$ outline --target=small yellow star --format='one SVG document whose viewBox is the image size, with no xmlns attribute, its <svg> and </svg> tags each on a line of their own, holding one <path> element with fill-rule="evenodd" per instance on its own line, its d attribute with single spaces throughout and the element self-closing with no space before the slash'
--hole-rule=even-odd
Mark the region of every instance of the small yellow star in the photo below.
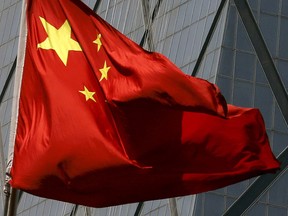
<svg viewBox="0 0 288 216">
<path fill-rule="evenodd" d="M 80 47 L 79 43 L 71 38 L 71 31 L 72 33 L 71 27 L 67 19 L 58 30 L 52 25 L 45 20 L 44 18 L 40 17 L 41 22 L 48 36 L 45 40 L 37 45 L 37 47 L 42 49 L 49 50 L 51 49 L 55 51 L 65 66 L 67 65 L 68 53 L 71 50 L 78 51 L 82 51 L 81 47 Z"/>
<path fill-rule="evenodd" d="M 103 81 L 101 80 L 105 78 L 107 81 L 108 77 L 108 72 L 110 68 L 109 66 L 108 68 L 105 60 L 103 68 L 98 71 L 100 71 L 102 75 L 100 79 L 100 81 Z"/>
<path fill-rule="evenodd" d="M 92 96 L 96 93 L 95 92 L 91 92 L 85 87 L 87 86 L 84 86 L 84 90 L 82 91 L 78 91 L 81 93 L 85 95 L 86 102 L 87 101 L 90 99 L 94 101 L 95 102 L 96 102 L 95 98 Z"/>
<path fill-rule="evenodd" d="M 101 34 L 98 34 L 96 40 L 95 40 L 92 42 L 98 45 L 97 48 L 98 53 L 102 45 L 101 38 Z"/>
</svg>

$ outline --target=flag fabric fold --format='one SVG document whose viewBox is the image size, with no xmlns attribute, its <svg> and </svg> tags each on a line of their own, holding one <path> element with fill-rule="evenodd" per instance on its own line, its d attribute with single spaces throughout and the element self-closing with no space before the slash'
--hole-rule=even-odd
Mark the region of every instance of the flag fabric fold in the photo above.
<svg viewBox="0 0 288 216">
<path fill-rule="evenodd" d="M 158 53 L 147 52 L 104 21 L 79 0 L 27 0 L 23 2 L 26 33 L 20 41 L 23 55 L 22 66 L 18 66 L 15 90 L 16 98 L 14 106 L 15 127 L 12 131 L 11 145 L 15 145 L 10 184 L 14 187 L 39 196 L 90 206 L 99 207 L 199 193 L 220 188 L 268 172 L 273 172 L 279 168 L 279 163 L 272 154 L 261 114 L 257 109 L 235 107 L 226 103 L 217 86 L 201 79 L 187 76 L 164 56 Z"/>
</svg>

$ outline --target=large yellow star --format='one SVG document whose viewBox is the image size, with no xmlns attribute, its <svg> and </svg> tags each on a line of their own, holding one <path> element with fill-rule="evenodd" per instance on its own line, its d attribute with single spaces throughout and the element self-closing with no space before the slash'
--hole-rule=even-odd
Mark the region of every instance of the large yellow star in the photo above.
<svg viewBox="0 0 288 216">
<path fill-rule="evenodd" d="M 108 72 L 110 68 L 109 66 L 108 68 L 105 60 L 103 68 L 98 70 L 100 71 L 102 75 L 101 76 L 100 81 L 103 81 L 101 80 L 105 78 L 107 81 L 108 76 Z"/>
<path fill-rule="evenodd" d="M 68 53 L 71 50 L 78 51 L 82 51 L 81 47 L 80 47 L 79 43 L 71 38 L 71 27 L 69 24 L 68 20 L 65 21 L 62 26 L 58 29 L 57 29 L 52 25 L 45 20 L 44 18 L 40 17 L 40 19 L 45 30 L 48 36 L 45 40 L 37 45 L 37 47 L 42 49 L 49 50 L 51 49 L 55 51 L 65 66 L 67 65 Z"/>
<path fill-rule="evenodd" d="M 102 45 L 101 38 L 101 34 L 98 34 L 96 40 L 95 40 L 92 42 L 98 45 L 97 48 L 98 53 Z"/>
<path fill-rule="evenodd" d="M 95 102 L 96 102 L 95 98 L 92 96 L 96 93 L 95 92 L 91 92 L 85 87 L 87 86 L 84 86 L 84 90 L 82 91 L 78 91 L 81 93 L 85 95 L 86 102 L 87 101 L 90 99 L 94 101 Z"/>
</svg>

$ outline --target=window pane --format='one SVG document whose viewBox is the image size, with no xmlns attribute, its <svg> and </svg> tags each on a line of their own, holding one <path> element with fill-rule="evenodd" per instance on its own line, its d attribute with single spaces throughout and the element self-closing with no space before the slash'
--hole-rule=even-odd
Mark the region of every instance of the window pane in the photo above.
<svg viewBox="0 0 288 216">
<path fill-rule="evenodd" d="M 252 81 L 254 77 L 256 63 L 256 57 L 253 55 L 248 53 L 238 52 L 236 53 L 235 72 L 235 77 L 247 80 L 251 80 Z"/>
</svg>

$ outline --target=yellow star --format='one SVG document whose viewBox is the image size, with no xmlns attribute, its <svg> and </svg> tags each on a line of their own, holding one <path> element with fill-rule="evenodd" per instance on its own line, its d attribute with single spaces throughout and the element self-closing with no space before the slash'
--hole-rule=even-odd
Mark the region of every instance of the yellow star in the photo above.
<svg viewBox="0 0 288 216">
<path fill-rule="evenodd" d="M 45 40 L 37 45 L 37 47 L 42 49 L 49 50 L 51 49 L 55 51 L 65 66 L 67 65 L 68 53 L 71 50 L 78 51 L 82 51 L 81 47 L 80 47 L 79 43 L 71 38 L 71 27 L 69 24 L 68 20 L 65 21 L 62 26 L 58 29 L 57 29 L 45 20 L 44 18 L 40 17 L 40 19 L 45 30 L 48 36 Z"/>
<path fill-rule="evenodd" d="M 109 66 L 108 68 L 105 60 L 103 68 L 98 71 L 100 71 L 102 75 L 100 79 L 101 82 L 104 77 L 107 81 L 108 76 L 108 72 L 110 68 Z"/>
<path fill-rule="evenodd" d="M 97 47 L 97 51 L 99 51 L 102 45 L 101 38 L 101 34 L 98 34 L 96 40 L 95 40 L 92 42 L 98 45 Z"/>
<path fill-rule="evenodd" d="M 96 92 L 91 92 L 85 87 L 87 86 L 84 86 L 84 90 L 82 91 L 78 91 L 81 93 L 85 95 L 86 102 L 87 101 L 90 99 L 94 101 L 95 103 L 96 101 L 93 96 L 95 93 Z"/>
</svg>

